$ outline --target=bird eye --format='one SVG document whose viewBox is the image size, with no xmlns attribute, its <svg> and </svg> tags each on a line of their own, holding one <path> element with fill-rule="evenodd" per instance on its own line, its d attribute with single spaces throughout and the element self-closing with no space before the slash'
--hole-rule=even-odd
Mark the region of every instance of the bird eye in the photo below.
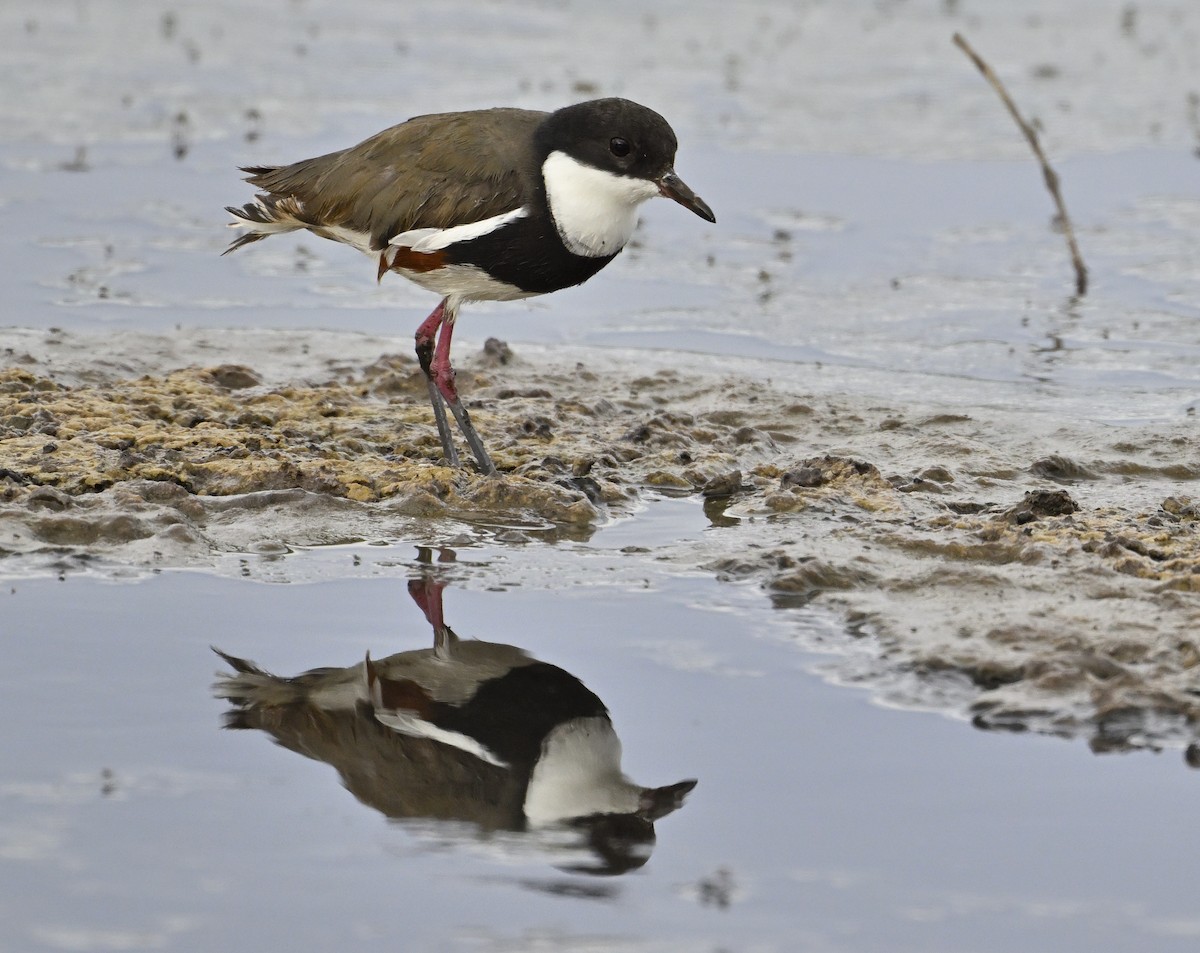
<svg viewBox="0 0 1200 953">
<path fill-rule="evenodd" d="M 629 155 L 631 148 L 630 144 L 626 139 L 619 137 L 615 137 L 610 140 L 610 150 L 613 155 L 619 158 L 623 158 Z"/>
</svg>

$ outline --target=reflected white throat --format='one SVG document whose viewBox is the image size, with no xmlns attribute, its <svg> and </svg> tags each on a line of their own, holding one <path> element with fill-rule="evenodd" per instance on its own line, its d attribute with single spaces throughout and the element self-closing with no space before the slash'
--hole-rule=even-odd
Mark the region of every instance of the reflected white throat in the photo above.
<svg viewBox="0 0 1200 953">
<path fill-rule="evenodd" d="M 542 169 L 550 210 L 559 234 L 568 250 L 574 254 L 586 257 L 614 256 L 629 241 L 637 224 L 637 208 L 644 201 L 659 194 L 658 186 L 648 180 L 616 175 L 584 164 L 557 150 L 544 161 Z"/>
<path fill-rule="evenodd" d="M 523 807 L 529 826 L 536 828 L 596 814 L 631 814 L 639 809 L 642 789 L 628 780 L 620 771 L 621 745 L 607 717 L 585 717 L 570 720 L 555 727 L 543 741 L 542 753 L 531 775 Z"/>
</svg>

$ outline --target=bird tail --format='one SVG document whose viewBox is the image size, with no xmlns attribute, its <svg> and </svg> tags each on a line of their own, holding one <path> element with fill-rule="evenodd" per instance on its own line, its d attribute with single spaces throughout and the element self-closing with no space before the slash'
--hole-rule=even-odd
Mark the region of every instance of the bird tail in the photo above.
<svg viewBox="0 0 1200 953">
<path fill-rule="evenodd" d="M 232 708 L 226 713 L 226 726 L 234 728 L 261 727 L 260 718 L 271 711 L 301 707 L 326 710 L 351 710 L 369 698 L 362 664 L 346 668 L 330 667 L 317 668 L 292 677 L 281 677 L 262 669 L 252 662 L 223 652 L 214 646 L 212 650 L 232 668 L 233 672 L 217 672 L 217 680 L 212 687 L 213 695 L 229 702 Z"/>
<path fill-rule="evenodd" d="M 263 706 L 280 706 L 303 701 L 307 694 L 307 687 L 291 679 L 279 677 L 260 668 L 252 662 L 223 652 L 214 646 L 213 651 L 218 655 L 235 671 L 231 674 L 226 672 L 217 672 L 217 680 L 213 686 L 213 694 L 240 707 Z"/>
<path fill-rule="evenodd" d="M 275 234 L 293 231 L 308 227 L 309 223 L 304 220 L 303 202 L 294 196 L 265 193 L 256 196 L 254 201 L 239 207 L 227 205 L 226 210 L 236 219 L 228 224 L 231 228 L 247 229 L 246 233 L 234 239 L 222 254 L 226 254 Z M 258 185 L 257 180 L 276 171 L 275 167 L 246 167 L 241 170 L 252 174 L 247 180 Z"/>
</svg>

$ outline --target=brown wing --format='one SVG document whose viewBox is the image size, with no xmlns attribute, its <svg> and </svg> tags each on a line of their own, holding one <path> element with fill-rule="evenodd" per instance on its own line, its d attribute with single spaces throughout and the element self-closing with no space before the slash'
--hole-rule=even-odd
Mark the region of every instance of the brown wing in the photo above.
<svg viewBox="0 0 1200 953">
<path fill-rule="evenodd" d="M 245 169 L 253 174 L 246 179 L 276 201 L 287 200 L 289 214 L 320 234 L 322 227 L 339 226 L 370 235 L 372 249 L 381 250 L 392 236 L 409 229 L 467 224 L 501 214 L 525 203 L 536 185 L 531 134 L 547 113 L 508 108 L 470 112 L 424 115 L 391 127 L 346 150 L 280 167 Z"/>
</svg>

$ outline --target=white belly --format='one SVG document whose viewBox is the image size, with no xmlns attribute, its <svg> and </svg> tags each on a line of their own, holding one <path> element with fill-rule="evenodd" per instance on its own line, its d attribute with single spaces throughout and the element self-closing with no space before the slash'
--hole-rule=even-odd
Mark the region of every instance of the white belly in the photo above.
<svg viewBox="0 0 1200 953">
<path fill-rule="evenodd" d="M 514 300 L 535 296 L 537 292 L 527 292 L 513 285 L 494 279 L 477 266 L 464 264 L 447 265 L 434 271 L 419 272 L 401 268 L 393 270 L 423 288 L 437 293 L 445 297 L 457 296 L 460 301 L 495 301 Z"/>
</svg>

